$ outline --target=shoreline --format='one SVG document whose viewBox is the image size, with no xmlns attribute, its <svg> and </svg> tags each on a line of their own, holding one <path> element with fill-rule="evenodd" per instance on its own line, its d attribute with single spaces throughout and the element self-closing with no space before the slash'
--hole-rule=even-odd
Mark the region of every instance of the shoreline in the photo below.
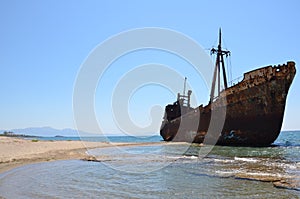
<svg viewBox="0 0 300 199">
<path fill-rule="evenodd" d="M 97 142 L 84 143 L 80 141 L 46 141 L 28 140 L 21 138 L 4 137 L 0 137 L 0 174 L 15 168 L 29 164 L 35 163 L 52 161 L 61 160 L 76 159 L 80 159 L 88 157 L 88 155 L 86 152 L 88 147 L 89 148 L 106 147 L 111 145 L 108 143 L 101 143 Z"/>
<path fill-rule="evenodd" d="M 81 141 L 58 141 L 28 140 L 21 138 L 6 137 L 2 136 L 0 139 L 0 175 L 12 169 L 29 164 L 38 163 L 61 160 L 81 159 L 84 160 L 93 160 L 92 156 L 87 153 L 88 149 L 112 147 L 141 146 L 154 145 L 162 145 L 166 144 L 170 145 L 179 143 L 152 142 L 138 143 L 122 142 L 118 143 Z"/>
<path fill-rule="evenodd" d="M 138 143 L 122 142 L 118 143 L 100 142 L 67 141 L 45 141 L 27 140 L 22 138 L 0 137 L 0 175 L 1 175 L 15 168 L 31 164 L 63 160 L 71 160 L 98 161 L 95 157 L 87 153 L 88 149 L 115 147 L 128 147 L 154 145 L 170 145 L 185 144 L 181 142 L 150 142 Z M 299 179 L 283 178 L 279 176 L 275 177 L 269 177 L 258 175 L 252 175 L 244 173 L 238 173 L 232 176 L 228 176 L 236 179 L 253 180 L 272 183 L 274 187 L 300 191 L 299 186 Z"/>
<path fill-rule="evenodd" d="M 10 161 L 2 162 L 0 162 L 0 175 L 4 173 L 13 169 L 27 165 L 36 163 L 40 163 L 54 161 L 65 160 L 78 159 L 82 159 L 88 157 L 87 153 L 86 155 L 85 153 L 85 149 L 75 149 L 77 150 L 73 150 L 65 151 L 64 152 L 58 154 L 54 151 L 44 154 L 39 154 L 39 156 L 27 158 L 14 159 Z"/>
</svg>

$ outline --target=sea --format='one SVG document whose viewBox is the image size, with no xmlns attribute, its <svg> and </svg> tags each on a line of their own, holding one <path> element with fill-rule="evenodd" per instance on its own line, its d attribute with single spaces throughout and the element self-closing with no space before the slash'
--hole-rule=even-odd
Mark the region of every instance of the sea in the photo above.
<svg viewBox="0 0 300 199">
<path fill-rule="evenodd" d="M 100 149 L 91 149 L 86 152 L 94 156 L 96 161 L 76 160 L 68 160 L 31 164 L 13 169 L 4 173 L 0 174 L 0 198 L 107 198 L 252 198 L 300 198 L 300 131 L 286 131 L 281 134 L 272 146 L 258 148 L 250 147 L 200 146 L 199 144 L 173 143 L 166 144 L 162 141 L 160 136 L 143 137 L 121 136 L 83 138 L 87 141 L 102 141 L 114 143 L 120 142 L 135 143 L 135 145 L 131 145 L 119 147 L 113 146 Z M 83 139 L 76 137 L 40 137 L 41 140 L 78 140 Z"/>
</svg>

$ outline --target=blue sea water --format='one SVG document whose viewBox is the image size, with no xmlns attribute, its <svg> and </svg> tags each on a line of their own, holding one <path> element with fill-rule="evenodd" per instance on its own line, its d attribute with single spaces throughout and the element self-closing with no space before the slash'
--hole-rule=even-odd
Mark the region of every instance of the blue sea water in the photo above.
<svg viewBox="0 0 300 199">
<path fill-rule="evenodd" d="M 157 142 L 162 141 L 162 137 L 157 135 L 153 135 L 155 136 L 103 136 L 87 137 L 89 136 L 81 137 L 66 137 L 62 136 L 54 137 L 36 137 L 36 139 L 41 140 L 50 141 L 48 140 L 57 141 L 69 140 L 72 141 L 83 141 L 102 142 L 113 142 L 111 143 L 118 142 L 136 143 L 153 142 Z M 33 138 L 29 138 L 27 139 L 31 139 Z"/>
<path fill-rule="evenodd" d="M 145 143 L 137 146 L 113 147 L 92 150 L 88 152 L 98 158 L 101 162 L 94 162 L 78 160 L 59 161 L 42 163 L 28 165 L 11 170 L 0 175 L 0 196 L 7 198 L 300 198 L 300 131 L 282 132 L 273 146 L 260 148 L 215 146 L 209 152 L 207 156 L 198 158 L 204 148 L 198 145 L 176 144 L 163 144 L 159 135 L 150 138 L 142 137 L 137 138 L 131 137 L 109 137 L 109 142 L 128 142 Z M 253 180 L 258 177 L 288 179 L 292 180 L 295 185 L 293 189 L 282 189 L 274 187 L 272 183 Z M 46 138 L 50 140 L 59 138 Z M 69 141 L 70 138 L 63 138 Z"/>
</svg>

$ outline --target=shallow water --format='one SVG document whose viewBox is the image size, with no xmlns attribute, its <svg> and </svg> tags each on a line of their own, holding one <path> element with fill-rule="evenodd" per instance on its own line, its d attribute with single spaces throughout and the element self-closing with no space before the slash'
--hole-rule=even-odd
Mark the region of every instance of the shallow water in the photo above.
<svg viewBox="0 0 300 199">
<path fill-rule="evenodd" d="M 15 169 L 0 175 L 0 196 L 7 198 L 300 198 L 300 191 L 275 188 L 271 182 L 263 182 L 255 180 L 249 180 L 249 177 L 280 178 L 297 179 L 296 184 L 300 189 L 300 158 L 299 133 L 282 133 L 276 143 L 276 147 L 255 148 L 229 147 L 215 146 L 205 158 L 198 158 L 201 148 L 197 145 L 176 144 L 168 145 L 157 144 L 141 146 L 114 148 L 96 149 L 88 152 L 95 155 L 101 162 L 92 162 L 76 160 L 49 162 L 29 165 Z"/>
<path fill-rule="evenodd" d="M 192 163 L 186 160 L 182 162 L 172 164 L 162 169 L 153 172 L 141 173 L 135 173 L 118 171 L 98 162 L 90 162 L 75 160 L 71 161 L 60 161 L 30 165 L 9 172 L 2 176 L 0 185 L 1 195 L 7 198 L 71 198 L 90 198 L 94 197 L 105 198 L 206 198 L 210 197 L 227 198 L 295 198 L 299 197 L 299 192 L 291 190 L 281 189 L 274 188 L 271 183 L 246 180 L 239 180 L 232 178 L 221 178 L 212 176 L 204 173 L 197 162 Z"/>
</svg>

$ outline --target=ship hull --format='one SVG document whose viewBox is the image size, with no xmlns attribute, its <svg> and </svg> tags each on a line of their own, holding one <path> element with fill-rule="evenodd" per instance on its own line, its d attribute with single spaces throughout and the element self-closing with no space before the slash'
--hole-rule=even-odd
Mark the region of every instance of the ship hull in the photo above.
<svg viewBox="0 0 300 199">
<path fill-rule="evenodd" d="M 236 85 L 229 88 L 223 91 L 218 98 L 214 100 L 204 107 L 200 106 L 185 114 L 171 120 L 165 119 L 162 124 L 160 132 L 161 136 L 167 141 L 180 141 L 210 144 L 237 146 L 269 146 L 276 140 L 281 130 L 285 108 L 287 95 L 296 71 L 294 62 L 288 62 L 287 64 L 276 66 L 268 66 L 244 74 L 244 79 Z"/>
</svg>

